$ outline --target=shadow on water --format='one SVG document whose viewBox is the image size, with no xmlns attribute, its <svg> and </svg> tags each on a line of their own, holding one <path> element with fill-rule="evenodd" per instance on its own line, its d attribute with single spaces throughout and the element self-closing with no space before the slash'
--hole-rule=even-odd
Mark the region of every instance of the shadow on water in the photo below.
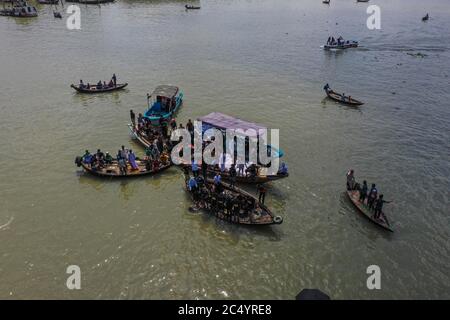
<svg viewBox="0 0 450 320">
<path fill-rule="evenodd" d="M 171 181 L 178 180 L 178 172 L 172 168 L 168 168 L 168 169 L 150 176 L 138 177 L 120 177 L 118 178 L 98 177 L 82 170 L 77 170 L 76 173 L 79 178 L 79 183 L 88 185 L 97 190 L 102 190 L 106 184 L 119 186 L 120 193 L 127 201 L 133 194 L 135 189 L 134 188 L 139 181 L 140 184 L 143 180 L 146 185 L 151 187 L 157 190 L 161 188 L 163 184 L 166 184 Z"/>
<path fill-rule="evenodd" d="M 393 239 L 393 233 L 385 230 L 372 222 L 366 217 L 357 210 L 347 196 L 346 192 L 342 192 L 340 196 L 339 201 L 340 202 L 339 213 L 347 218 L 348 218 L 348 223 L 355 231 L 360 233 L 368 237 L 372 242 L 377 239 L 381 238 L 385 239 L 389 241 Z"/>
<path fill-rule="evenodd" d="M 102 102 L 112 102 L 117 105 L 121 103 L 120 98 L 121 94 L 125 94 L 129 93 L 129 89 L 126 88 L 124 89 L 107 93 L 90 94 L 86 94 L 75 92 L 73 92 L 72 98 L 74 103 L 80 104 L 84 107 L 88 106 L 95 102 L 101 101 Z"/>
<path fill-rule="evenodd" d="M 346 110 L 354 111 L 357 112 L 362 113 L 362 108 L 359 106 L 349 106 L 338 102 L 333 100 L 328 97 L 326 97 L 321 100 L 321 103 L 325 109 L 326 108 L 328 104 L 329 105 L 337 106 Z"/>
</svg>

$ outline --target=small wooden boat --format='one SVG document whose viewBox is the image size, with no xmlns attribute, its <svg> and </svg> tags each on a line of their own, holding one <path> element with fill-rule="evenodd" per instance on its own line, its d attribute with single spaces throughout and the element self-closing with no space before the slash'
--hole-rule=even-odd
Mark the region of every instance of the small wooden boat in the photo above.
<svg viewBox="0 0 450 320">
<path fill-rule="evenodd" d="M 137 140 L 144 148 L 148 148 L 153 142 L 156 137 L 152 136 L 153 137 L 148 137 L 146 133 L 140 130 L 139 131 L 137 127 L 132 124 L 128 124 L 128 127 L 133 138 Z M 165 137 L 164 138 L 163 130 L 161 127 L 157 126 L 152 126 L 153 130 L 155 130 L 159 132 L 159 134 L 163 137 L 163 141 L 167 146 L 170 152 L 172 145 L 172 144 L 169 138 Z"/>
<path fill-rule="evenodd" d="M 202 8 L 200 6 L 186 5 L 185 4 L 185 8 L 188 10 L 197 10 Z"/>
<path fill-rule="evenodd" d="M 324 87 L 324 89 L 328 97 L 329 98 L 333 100 L 347 105 L 354 106 L 359 106 L 364 104 L 364 103 L 351 97 L 352 96 L 345 96 L 345 97 L 341 94 L 339 94 L 335 92 L 331 89 L 326 87 Z"/>
<path fill-rule="evenodd" d="M 41 4 L 52 5 L 56 5 L 58 4 L 60 0 L 38 0 L 38 3 Z"/>
<path fill-rule="evenodd" d="M 110 3 L 114 2 L 116 0 L 69 0 L 71 1 L 66 0 L 66 2 L 70 2 L 83 4 L 90 5 L 96 5 Z"/>
<path fill-rule="evenodd" d="M 368 0 L 357 0 L 356 2 L 366 3 L 370 1 Z"/>
<path fill-rule="evenodd" d="M 71 87 L 80 93 L 92 94 L 99 93 L 105 93 L 120 90 L 124 88 L 129 84 L 127 83 L 123 83 L 125 84 L 117 84 L 116 86 L 103 88 L 101 89 L 97 89 L 96 85 L 91 85 L 89 89 L 85 87 L 84 88 L 80 88 L 80 87 L 73 84 L 71 84 Z"/>
<path fill-rule="evenodd" d="M 281 224 L 283 220 L 281 216 L 275 216 L 268 207 L 262 204 L 252 195 L 241 189 L 235 187 L 231 187 L 227 184 L 221 182 L 221 193 L 217 192 L 212 179 L 205 181 L 196 193 L 189 191 L 188 183 L 190 178 L 187 170 L 185 170 L 185 181 L 184 185 L 185 189 L 191 196 L 194 202 L 193 211 L 204 210 L 210 214 L 214 215 L 218 218 L 232 223 L 246 225 L 260 225 Z"/>
<path fill-rule="evenodd" d="M 330 0 L 326 0 L 322 1 L 322 3 L 326 4 L 330 4 Z"/>
<path fill-rule="evenodd" d="M 327 44 L 326 44 L 321 47 L 325 50 L 342 50 L 350 48 L 355 48 L 359 46 L 359 45 L 358 41 L 349 40 L 345 40 L 339 43 Z"/>
<path fill-rule="evenodd" d="M 428 21 L 429 19 L 429 15 L 427 12 L 426 17 L 425 15 L 422 19 L 422 21 Z"/>
<path fill-rule="evenodd" d="M 386 230 L 391 231 L 389 232 L 394 232 L 394 231 L 390 225 L 388 220 L 384 213 L 381 214 L 381 219 L 375 219 L 373 216 L 373 212 L 368 209 L 365 204 L 361 203 L 359 200 L 360 193 L 356 190 L 352 191 L 347 191 L 347 194 L 350 200 L 359 211 L 372 222 Z"/>
<path fill-rule="evenodd" d="M 183 93 L 178 87 L 170 85 L 160 85 L 154 89 L 151 95 L 147 95 L 148 109 L 143 116 L 152 122 L 157 124 L 160 119 L 166 120 L 170 119 L 175 112 L 181 107 L 183 99 Z"/>
<path fill-rule="evenodd" d="M 127 164 L 127 174 L 122 174 L 119 167 L 117 160 L 113 160 L 112 164 L 108 164 L 103 167 L 99 168 L 95 167 L 91 167 L 90 165 L 86 164 L 82 161 L 82 157 L 76 157 L 75 163 L 78 167 L 82 167 L 85 171 L 97 176 L 103 177 L 116 178 L 121 178 L 142 176 L 151 175 L 158 173 L 169 168 L 171 165 L 170 161 L 164 164 L 162 162 L 157 169 L 152 168 L 150 169 L 148 168 L 146 160 L 135 160 L 139 168 L 134 170 L 133 170 L 129 164 Z"/>
<path fill-rule="evenodd" d="M 14 4 L 11 8 L 7 8 L 2 10 L 0 10 L 0 16 L 9 16 L 19 18 L 24 18 L 37 17 L 38 13 L 35 7 L 33 6 L 28 5 L 27 2 L 23 1 L 18 1 L 18 3 Z"/>
</svg>

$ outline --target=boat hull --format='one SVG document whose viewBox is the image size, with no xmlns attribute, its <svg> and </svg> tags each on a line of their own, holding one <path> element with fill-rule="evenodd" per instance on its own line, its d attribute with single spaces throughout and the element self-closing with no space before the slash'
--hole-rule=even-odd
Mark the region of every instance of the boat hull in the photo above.
<svg viewBox="0 0 450 320">
<path fill-rule="evenodd" d="M 355 99 L 350 100 L 352 101 L 347 100 L 349 99 L 343 100 L 342 95 L 338 94 L 331 90 L 325 90 L 327 97 L 337 102 L 347 105 L 351 106 L 355 106 L 355 107 L 363 105 L 364 103 Z"/>
<path fill-rule="evenodd" d="M 85 171 L 91 174 L 99 177 L 110 178 L 130 178 L 153 175 L 163 171 L 167 169 L 171 166 L 171 163 L 162 166 L 156 170 L 145 170 L 145 166 L 143 161 L 136 160 L 139 166 L 139 170 L 132 170 L 128 164 L 127 167 L 127 174 L 121 174 L 116 160 L 110 165 L 105 166 L 105 168 L 100 170 L 96 170 L 92 168 L 88 165 L 81 162 L 80 165 Z"/>
<path fill-rule="evenodd" d="M 72 84 L 71 87 L 79 93 L 90 94 L 108 93 L 111 92 L 123 89 L 129 84 L 127 83 L 123 83 L 125 84 L 117 84 L 117 86 L 104 89 L 96 89 L 95 85 L 90 88 L 92 89 L 85 89 L 79 88 L 79 87 Z"/>
<path fill-rule="evenodd" d="M 350 200 L 353 204 L 358 210 L 361 213 L 372 222 L 385 230 L 392 232 L 394 232 L 394 231 L 385 217 L 384 212 L 381 216 L 385 218 L 378 220 L 373 217 L 373 213 L 367 208 L 365 204 L 361 203 L 359 200 L 360 193 L 356 190 L 352 191 L 347 191 L 346 193 Z"/>
<path fill-rule="evenodd" d="M 199 207 L 196 207 L 195 210 L 203 210 L 209 214 L 213 215 L 219 219 L 235 224 L 246 225 L 254 225 L 261 226 L 266 225 L 281 224 L 284 220 L 279 216 L 274 216 L 272 212 L 264 205 L 258 202 L 258 200 L 252 195 L 241 189 L 235 187 L 233 188 L 222 182 L 222 186 L 227 193 L 243 196 L 246 200 L 254 201 L 257 207 L 256 211 L 249 214 L 242 214 L 240 211 L 236 214 L 230 213 L 226 213 L 225 210 L 216 208 L 215 206 L 207 201 L 203 201 L 204 205 Z M 185 179 L 184 188 L 190 195 L 194 202 L 194 195 L 188 188 L 189 175 L 185 175 Z M 210 189 L 213 184 L 213 179 L 208 179 L 205 183 Z M 213 196 L 212 196 L 207 199 L 212 200 Z M 214 191 L 210 191 L 212 195 Z"/>
</svg>

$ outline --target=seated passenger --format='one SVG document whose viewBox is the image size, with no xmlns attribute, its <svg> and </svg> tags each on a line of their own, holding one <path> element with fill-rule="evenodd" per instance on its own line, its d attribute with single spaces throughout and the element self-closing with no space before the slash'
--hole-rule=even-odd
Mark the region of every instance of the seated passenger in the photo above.
<svg viewBox="0 0 450 320">
<path fill-rule="evenodd" d="M 88 150 L 86 150 L 84 155 L 83 155 L 82 159 L 85 164 L 91 164 L 93 160 L 93 156 L 90 154 Z"/>
<path fill-rule="evenodd" d="M 112 156 L 108 153 L 110 152 L 106 152 L 105 158 L 104 161 L 105 159 L 105 164 L 111 164 L 113 160 Z"/>
<path fill-rule="evenodd" d="M 288 173 L 288 169 L 287 165 L 283 162 L 280 167 L 278 173 L 280 175 L 286 175 Z"/>
</svg>

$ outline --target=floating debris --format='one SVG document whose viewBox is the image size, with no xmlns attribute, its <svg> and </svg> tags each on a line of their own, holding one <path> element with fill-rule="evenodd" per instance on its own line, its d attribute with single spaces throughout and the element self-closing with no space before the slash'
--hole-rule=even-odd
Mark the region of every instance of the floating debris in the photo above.
<svg viewBox="0 0 450 320">
<path fill-rule="evenodd" d="M 417 53 L 406 53 L 409 55 L 414 57 L 418 57 L 423 58 L 428 56 L 429 55 L 425 54 L 419 52 Z"/>
</svg>

